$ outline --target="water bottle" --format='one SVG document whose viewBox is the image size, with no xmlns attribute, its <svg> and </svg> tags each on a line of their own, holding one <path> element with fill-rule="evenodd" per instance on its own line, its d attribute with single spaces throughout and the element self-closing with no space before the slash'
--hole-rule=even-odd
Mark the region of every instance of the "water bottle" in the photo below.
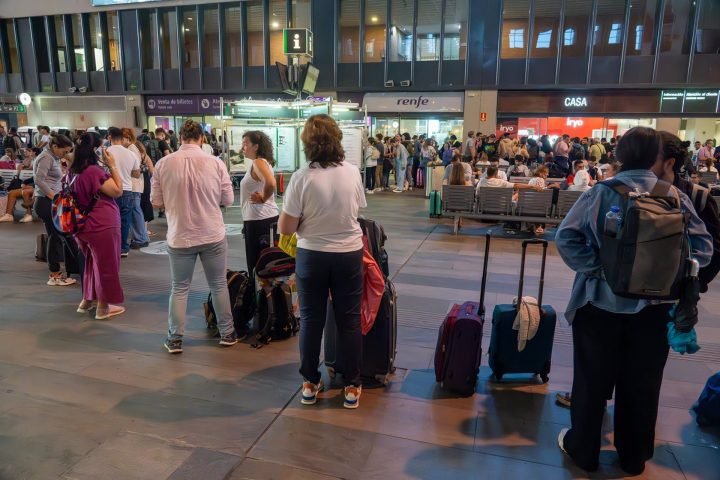
<svg viewBox="0 0 720 480">
<path fill-rule="evenodd" d="M 620 208 L 614 204 L 607 213 L 605 219 L 604 230 L 608 235 L 612 236 L 616 236 L 619 230 L 621 225 L 622 217 L 620 213 Z"/>
</svg>

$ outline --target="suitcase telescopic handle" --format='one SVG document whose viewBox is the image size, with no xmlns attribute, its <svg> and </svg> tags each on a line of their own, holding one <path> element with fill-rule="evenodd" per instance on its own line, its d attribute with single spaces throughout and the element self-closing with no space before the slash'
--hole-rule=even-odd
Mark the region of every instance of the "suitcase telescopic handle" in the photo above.
<svg viewBox="0 0 720 480">
<path fill-rule="evenodd" d="M 542 245 L 543 249 L 539 284 L 538 301 L 538 305 L 540 309 L 542 306 L 542 300 L 544 285 L 544 281 L 546 261 L 548 242 L 542 239 L 530 239 L 522 241 L 522 248 L 521 265 L 519 282 L 517 307 L 519 308 L 521 302 L 523 290 L 526 258 L 527 246 L 531 244 L 536 245 Z"/>
<path fill-rule="evenodd" d="M 492 234 L 492 229 L 486 233 L 485 250 L 484 252 L 483 269 L 481 284 L 480 300 L 479 307 L 478 315 L 481 315 L 484 307 L 485 295 L 487 279 L 490 247 L 490 242 Z"/>
</svg>

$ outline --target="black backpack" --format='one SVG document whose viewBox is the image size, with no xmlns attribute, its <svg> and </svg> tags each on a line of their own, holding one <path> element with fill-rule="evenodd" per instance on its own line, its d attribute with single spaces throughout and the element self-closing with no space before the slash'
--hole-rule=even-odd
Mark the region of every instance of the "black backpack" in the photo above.
<svg viewBox="0 0 720 480">
<path fill-rule="evenodd" d="M 382 226 L 372 220 L 360 217 L 358 220 L 363 231 L 363 235 L 367 237 L 368 245 L 371 254 L 382 270 L 383 274 L 386 278 L 389 276 L 389 270 L 388 255 L 384 247 L 387 237 Z"/>
<path fill-rule="evenodd" d="M 570 154 L 569 153 L 570 160 L 574 161 L 577 160 L 581 160 L 585 158 L 585 151 L 581 144 L 573 143 L 571 147 Z"/>
<path fill-rule="evenodd" d="M 255 296 L 252 283 L 247 272 L 243 271 L 236 271 L 227 270 L 227 282 L 232 310 L 234 327 L 236 332 L 240 335 L 247 331 L 249 323 L 255 314 L 256 308 Z M 208 329 L 214 330 L 218 330 L 217 318 L 216 313 L 213 307 L 211 294 L 209 293 L 207 303 L 204 304 L 205 317 Z"/>
<path fill-rule="evenodd" d="M 3 149 L 7 149 L 9 148 L 15 150 L 18 154 L 21 152 L 17 152 L 18 149 L 16 144 L 15 137 L 11 135 L 8 135 L 4 138 L 3 143 Z"/>
<path fill-rule="evenodd" d="M 162 153 L 160 150 L 159 141 L 148 138 L 143 141 L 143 145 L 148 155 L 153 161 L 154 163 L 162 158 Z"/>
<path fill-rule="evenodd" d="M 290 286 L 287 282 L 273 281 L 262 286 L 258 299 L 257 331 L 256 338 L 259 342 L 251 345 L 256 348 L 260 348 L 274 340 L 283 340 L 296 335 L 299 330 L 299 321 L 294 315 L 292 299 L 292 291 Z"/>
</svg>

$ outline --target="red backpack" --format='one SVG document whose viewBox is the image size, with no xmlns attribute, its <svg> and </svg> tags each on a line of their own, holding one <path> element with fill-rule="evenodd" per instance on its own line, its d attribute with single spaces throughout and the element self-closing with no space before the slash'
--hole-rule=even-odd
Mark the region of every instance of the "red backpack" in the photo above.
<svg viewBox="0 0 720 480">
<path fill-rule="evenodd" d="M 85 209 L 81 209 L 78 205 L 74 194 L 72 188 L 77 177 L 67 174 L 62 181 L 62 187 L 59 193 L 54 196 L 52 208 L 52 216 L 54 225 L 57 230 L 62 233 L 73 235 L 79 232 L 84 228 L 88 215 L 94 207 L 99 197 L 99 191 L 94 195 Z"/>
</svg>

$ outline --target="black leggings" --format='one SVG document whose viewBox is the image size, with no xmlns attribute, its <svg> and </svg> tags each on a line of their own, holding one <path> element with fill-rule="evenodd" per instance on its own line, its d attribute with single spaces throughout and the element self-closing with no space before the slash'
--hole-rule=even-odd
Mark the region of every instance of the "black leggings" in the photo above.
<svg viewBox="0 0 720 480">
<path fill-rule="evenodd" d="M 251 279 L 254 279 L 253 273 L 261 252 L 265 248 L 272 245 L 273 241 L 269 238 L 271 226 L 278 223 L 279 216 L 269 218 L 260 220 L 250 220 L 244 221 L 245 247 L 248 273 L 250 274 Z"/>
<path fill-rule="evenodd" d="M 48 238 L 47 247 L 47 261 L 49 269 L 51 273 L 59 273 L 61 269 L 60 262 L 64 262 L 63 244 L 63 240 L 55 228 L 53 223 L 52 214 L 52 200 L 46 197 L 36 197 L 34 205 L 34 209 L 37 216 L 43 221 Z"/>
</svg>

